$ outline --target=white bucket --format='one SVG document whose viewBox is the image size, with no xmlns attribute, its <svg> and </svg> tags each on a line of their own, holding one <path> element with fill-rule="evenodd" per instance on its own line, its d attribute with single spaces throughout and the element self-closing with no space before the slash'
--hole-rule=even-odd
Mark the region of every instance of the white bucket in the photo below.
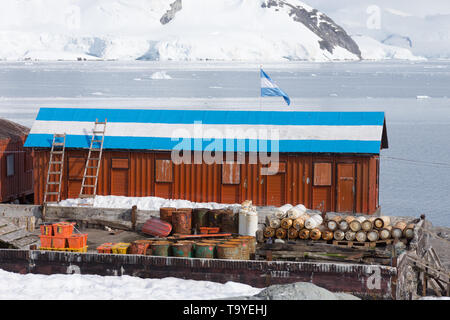
<svg viewBox="0 0 450 320">
<path fill-rule="evenodd" d="M 256 236 L 256 232 L 258 229 L 258 216 L 257 214 L 253 212 L 249 212 L 246 216 L 246 231 L 245 235 L 250 236 Z"/>
<path fill-rule="evenodd" d="M 247 221 L 246 216 L 248 211 L 246 210 L 241 209 L 239 212 L 239 234 L 242 235 L 246 235 L 247 227 Z"/>
</svg>

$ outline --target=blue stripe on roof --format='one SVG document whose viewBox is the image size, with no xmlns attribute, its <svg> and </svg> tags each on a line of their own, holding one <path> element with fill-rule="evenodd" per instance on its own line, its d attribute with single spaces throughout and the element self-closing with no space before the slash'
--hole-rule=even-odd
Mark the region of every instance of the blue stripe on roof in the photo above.
<svg viewBox="0 0 450 320">
<path fill-rule="evenodd" d="M 338 140 L 281 140 L 279 143 L 279 152 L 316 152 L 339 153 L 362 153 L 379 154 L 380 150 L 380 141 L 360 141 Z M 104 143 L 104 149 L 126 149 L 149 150 L 164 150 L 181 149 L 176 147 L 182 139 L 173 141 L 169 138 L 139 137 L 128 137 L 106 136 Z M 221 151 L 228 150 L 227 143 L 233 143 L 235 151 L 254 152 L 269 150 L 270 152 L 271 141 L 259 140 L 223 140 L 221 146 L 217 147 L 216 151 Z M 50 148 L 52 143 L 53 135 L 47 134 L 30 134 L 26 140 L 25 147 L 41 147 Z M 91 136 L 77 135 L 68 135 L 66 138 L 66 148 L 89 148 Z M 183 150 L 211 150 L 212 146 L 210 141 L 201 140 L 201 145 L 196 143 L 191 139 L 188 144 L 183 144 Z M 246 144 L 242 150 L 242 143 Z"/>
<path fill-rule="evenodd" d="M 97 119 L 102 122 L 106 117 L 108 122 L 141 123 L 191 124 L 195 121 L 202 121 L 203 124 L 231 124 L 266 125 L 342 125 L 349 126 L 372 125 L 383 125 L 384 119 L 384 112 L 310 112 L 284 111 L 237 111 L 203 110 L 176 110 L 122 109 L 101 109 L 79 108 L 41 108 L 37 116 L 36 120 L 50 121 L 72 121 L 93 122 Z"/>
</svg>

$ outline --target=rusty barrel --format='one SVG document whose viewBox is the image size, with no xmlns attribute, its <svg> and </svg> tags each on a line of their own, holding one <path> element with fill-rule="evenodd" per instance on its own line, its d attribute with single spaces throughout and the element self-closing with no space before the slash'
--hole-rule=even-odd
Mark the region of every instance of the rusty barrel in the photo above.
<svg viewBox="0 0 450 320">
<path fill-rule="evenodd" d="M 208 213 L 209 209 L 205 208 L 194 208 L 192 214 L 192 227 L 196 229 L 197 233 L 200 233 L 200 228 L 203 227 L 208 227 Z"/>
<path fill-rule="evenodd" d="M 235 238 L 234 239 L 230 239 L 227 243 L 234 243 L 238 244 L 241 250 L 240 251 L 240 256 L 241 260 L 249 260 L 250 258 L 250 251 L 248 241 L 247 239 Z"/>
<path fill-rule="evenodd" d="M 130 247 L 130 254 L 136 254 L 145 255 L 148 249 L 154 241 L 152 240 L 137 240 L 133 242 L 132 243 Z"/>
<path fill-rule="evenodd" d="M 224 210 L 218 209 L 215 209 L 208 211 L 208 227 L 221 227 L 221 219 L 222 211 Z"/>
<path fill-rule="evenodd" d="M 239 218 L 238 213 L 233 211 L 234 210 L 227 209 L 221 211 L 221 215 L 220 219 L 221 225 L 220 224 L 221 230 L 221 232 L 229 233 L 233 233 L 235 234 L 239 233 Z"/>
<path fill-rule="evenodd" d="M 172 207 L 161 207 L 160 210 L 160 219 L 166 222 L 171 223 L 172 223 L 172 216 L 173 212 L 177 210 L 176 208 Z"/>
<path fill-rule="evenodd" d="M 172 219 L 173 233 L 182 234 L 191 234 L 192 224 L 192 209 L 188 208 L 181 208 L 183 209 L 178 209 L 172 213 Z"/>
<path fill-rule="evenodd" d="M 212 259 L 215 257 L 216 253 L 216 244 L 212 243 L 198 242 L 195 245 L 195 257 L 198 258 L 205 258 Z"/>
<path fill-rule="evenodd" d="M 154 256 L 169 256 L 170 244 L 171 246 L 170 242 L 166 241 L 156 241 L 151 244 L 152 254 Z"/>
<path fill-rule="evenodd" d="M 228 259 L 239 260 L 240 258 L 241 253 L 239 245 L 240 244 L 236 244 L 227 242 L 227 243 L 220 244 L 216 246 L 217 252 L 217 257 L 220 259 Z"/>
<path fill-rule="evenodd" d="M 256 252 L 256 237 L 252 236 L 240 236 L 237 238 L 242 239 L 243 239 L 247 241 L 247 243 L 249 250 L 250 254 L 255 254 Z"/>
<path fill-rule="evenodd" d="M 179 241 L 175 243 L 174 242 L 171 246 L 172 250 L 172 256 L 177 257 L 193 257 L 193 252 L 194 242 L 192 241 Z"/>
</svg>

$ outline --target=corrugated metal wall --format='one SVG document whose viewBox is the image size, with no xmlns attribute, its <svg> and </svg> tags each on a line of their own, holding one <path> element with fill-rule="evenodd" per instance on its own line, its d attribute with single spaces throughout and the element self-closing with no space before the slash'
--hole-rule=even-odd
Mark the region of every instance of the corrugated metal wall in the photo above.
<svg viewBox="0 0 450 320">
<path fill-rule="evenodd" d="M 9 139 L 0 140 L 0 202 L 10 201 L 31 194 L 33 191 L 33 179 L 32 174 L 33 168 L 32 163 L 31 150 L 24 150 L 23 146 L 25 138 L 24 136 L 22 140 L 12 141 Z M 8 154 L 14 158 L 14 174 L 11 176 L 7 176 L 7 158 Z"/>
<path fill-rule="evenodd" d="M 328 211 L 336 211 L 340 201 L 345 201 L 346 205 L 352 207 L 351 211 L 361 213 L 372 213 L 378 208 L 378 155 L 357 156 L 332 154 L 328 155 L 314 154 L 284 154 L 280 156 L 279 163 L 281 172 L 274 176 L 262 175 L 263 164 L 249 164 L 247 154 L 245 163 L 234 167 L 225 166 L 224 173 L 222 164 L 183 164 L 170 166 L 166 160 L 170 160 L 171 152 L 150 152 L 104 151 L 99 178 L 97 195 L 119 195 L 136 197 L 153 196 L 175 199 L 185 199 L 197 202 L 239 203 L 247 199 L 258 205 L 304 204 L 308 208 L 318 209 L 322 205 Z M 88 151 L 70 150 L 66 152 L 62 194 L 62 199 L 76 196 L 79 191 L 83 171 L 74 164 L 79 163 L 83 169 Z M 49 150 L 34 151 L 35 176 L 35 203 L 42 204 L 49 154 Z M 330 181 L 328 185 L 314 185 L 314 163 L 330 163 L 325 168 L 330 168 L 330 179 L 316 179 L 316 181 Z M 354 166 L 354 177 L 339 177 L 337 168 L 341 164 L 350 164 Z M 339 194 L 345 199 L 338 199 L 338 186 L 340 190 Z M 222 174 L 226 175 L 224 180 Z"/>
</svg>

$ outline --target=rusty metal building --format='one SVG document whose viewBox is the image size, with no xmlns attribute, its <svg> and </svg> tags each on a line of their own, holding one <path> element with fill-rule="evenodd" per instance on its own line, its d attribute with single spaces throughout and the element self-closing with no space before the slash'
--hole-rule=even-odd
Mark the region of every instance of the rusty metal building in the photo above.
<svg viewBox="0 0 450 320">
<path fill-rule="evenodd" d="M 27 150 L 23 148 L 24 142 L 29 132 L 29 128 L 5 119 L 0 119 L 0 202 L 9 202 L 15 200 L 22 200 L 32 195 L 33 191 L 32 171 L 33 171 L 31 154 L 31 150 Z"/>
<path fill-rule="evenodd" d="M 185 199 L 197 202 L 239 203 L 249 198 L 257 205 L 303 204 L 309 208 L 316 209 L 322 206 L 328 211 L 363 213 L 374 213 L 379 206 L 379 158 L 380 150 L 388 147 L 385 117 L 383 112 L 208 111 L 204 110 L 145 110 L 41 108 L 25 145 L 33 150 L 35 204 L 42 204 L 51 145 L 54 133 L 66 133 L 66 152 L 62 182 L 61 199 L 78 198 L 94 122 L 107 120 L 103 156 L 101 162 L 97 191 L 97 195 L 117 195 L 133 197 L 155 196 L 172 199 Z M 266 167 L 275 165 L 279 169 L 274 174 L 265 174 Z M 260 154 L 267 154 L 266 159 L 261 159 Z M 256 164 L 249 161 L 256 156 Z M 174 160 L 172 153 L 179 157 Z M 278 159 L 274 156 L 278 150 Z M 180 163 L 180 157 L 186 161 Z"/>
</svg>

